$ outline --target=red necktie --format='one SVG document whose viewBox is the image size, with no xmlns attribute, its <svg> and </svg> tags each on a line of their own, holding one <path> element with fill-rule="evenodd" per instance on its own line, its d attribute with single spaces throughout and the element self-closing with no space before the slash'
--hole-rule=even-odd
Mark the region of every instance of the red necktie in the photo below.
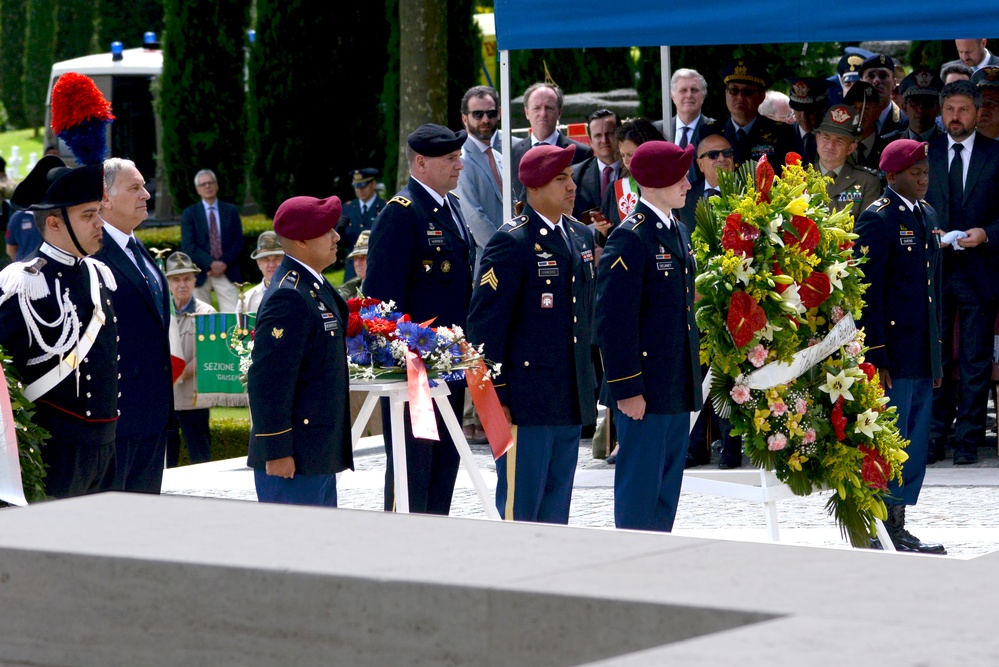
<svg viewBox="0 0 999 667">
<path fill-rule="evenodd" d="M 219 260 L 222 256 L 222 247 L 220 233 L 218 223 L 213 206 L 209 208 L 209 230 L 210 252 L 213 260 Z"/>
<path fill-rule="evenodd" d="M 611 180 L 613 173 L 613 166 L 605 166 L 602 171 L 601 175 L 600 190 L 601 198 L 606 190 Z"/>
<path fill-rule="evenodd" d="M 500 191 L 502 192 L 502 179 L 499 171 L 491 148 L 487 148 L 484 152 L 487 157 L 493 176 Z"/>
</svg>

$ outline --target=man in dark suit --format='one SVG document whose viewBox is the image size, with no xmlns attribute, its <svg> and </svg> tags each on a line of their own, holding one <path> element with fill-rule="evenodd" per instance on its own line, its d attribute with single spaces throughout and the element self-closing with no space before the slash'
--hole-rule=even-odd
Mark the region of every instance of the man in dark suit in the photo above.
<svg viewBox="0 0 999 667">
<path fill-rule="evenodd" d="M 945 63 L 942 68 L 957 64 L 962 64 L 970 68 L 974 72 L 983 67 L 990 66 L 999 66 L 999 56 L 992 54 L 986 47 L 987 43 L 987 39 L 955 39 L 955 45 L 958 51 L 959 59 Z"/>
<path fill-rule="evenodd" d="M 241 220 L 238 208 L 231 204 L 218 200 L 218 181 L 213 171 L 204 168 L 195 175 L 195 184 L 202 201 L 183 210 L 181 221 L 181 248 L 203 272 L 197 276 L 196 298 L 211 304 L 211 292 L 215 291 L 220 312 L 235 312 L 238 300 L 238 289 L 233 283 L 241 281 L 240 259 L 243 249 L 243 237 Z"/>
<path fill-rule="evenodd" d="M 27 260 L 9 265 L 0 275 L 3 292 L 0 296 L 0 342 L 24 385 L 24 396 L 35 404 L 33 422 L 51 434 L 40 453 L 48 469 L 44 481 L 46 495 L 62 498 L 114 489 L 115 451 L 114 441 L 117 416 L 118 375 L 115 313 L 110 301 L 115 282 L 106 266 L 88 256 L 100 249 L 103 238 L 98 210 L 103 192 L 102 164 L 68 169 L 57 156 L 44 156 L 13 192 L 12 202 L 36 219 L 44 242 Z"/>
<path fill-rule="evenodd" d="M 590 355 L 591 323 L 595 281 L 593 236 L 587 227 L 569 218 L 576 188 L 572 180 L 570 164 L 575 147 L 541 146 L 529 152 L 520 163 L 520 179 L 527 189 L 526 211 L 496 233 L 485 250 L 469 316 L 469 341 L 483 345 L 489 359 L 501 363 L 502 372 L 493 382 L 509 422 L 517 425 L 513 447 L 497 461 L 497 508 L 504 519 L 567 524 L 582 426 L 595 423 L 594 374 Z M 544 385 L 545 397 L 539 400 L 538 387 Z"/>
<path fill-rule="evenodd" d="M 564 98 L 561 89 L 549 83 L 534 83 L 525 90 L 524 97 L 524 105 L 525 115 L 530 123 L 531 133 L 529 137 L 512 147 L 512 185 L 514 200 L 524 200 L 524 189 L 518 178 L 519 164 L 525 153 L 534 146 L 543 143 L 564 147 L 576 144 L 576 152 L 572 163 L 577 164 L 593 155 L 590 147 L 566 137 L 556 129 L 562 113 Z"/>
<path fill-rule="evenodd" d="M 908 127 L 908 119 L 892 98 L 896 85 L 895 63 L 891 57 L 883 54 L 875 53 L 864 61 L 859 71 L 861 81 L 870 84 L 878 92 L 878 103 L 877 136 L 886 137 L 899 134 Z"/>
<path fill-rule="evenodd" d="M 620 126 L 620 121 L 616 113 L 607 109 L 599 109 L 588 116 L 587 129 L 594 155 L 572 167 L 572 178 L 577 187 L 574 209 L 571 215 L 582 221 L 584 212 L 600 208 L 607 191 L 616 179 L 620 177 L 622 164 L 618 149 L 617 130 Z"/>
<path fill-rule="evenodd" d="M 759 113 L 759 108 L 765 98 L 770 79 L 766 69 L 746 60 L 739 59 L 729 63 L 723 71 L 726 104 L 731 115 L 725 126 L 724 135 L 735 150 L 735 162 L 737 167 L 748 161 L 757 162 L 764 154 L 777 174 L 781 173 L 787 152 L 794 151 L 796 144 L 791 126 L 771 120 Z"/>
<path fill-rule="evenodd" d="M 828 81 L 822 78 L 806 78 L 796 77 L 786 79 L 789 86 L 789 105 L 793 111 L 796 121 L 794 125 L 794 135 L 797 142 L 796 149 L 802 159 L 802 167 L 816 163 L 816 141 L 814 132 L 822 120 L 829 107 L 828 96 Z"/>
<path fill-rule="evenodd" d="M 378 170 L 373 168 L 364 168 L 351 171 L 352 186 L 357 197 L 343 207 L 343 214 L 337 227 L 337 232 L 341 239 L 339 246 L 342 255 L 351 253 L 361 233 L 371 228 L 377 216 L 385 206 L 385 202 L 377 193 L 377 184 Z M 344 283 L 357 277 L 352 258 L 348 257 L 344 261 Z"/>
<path fill-rule="evenodd" d="M 706 97 L 707 87 L 706 79 L 694 69 L 681 68 L 672 73 L 670 85 L 670 95 L 677 113 L 671 117 L 672 131 L 672 141 L 682 148 L 689 144 L 697 146 L 702 136 L 703 129 L 706 124 L 714 122 L 714 119 L 704 116 L 702 112 L 702 107 Z M 653 124 L 663 132 L 662 121 Z"/>
<path fill-rule="evenodd" d="M 370 238 L 367 273 L 362 289 L 365 295 L 385 301 L 394 301 L 399 311 L 409 315 L 414 322 L 434 321 L 435 325 L 466 327 L 472 287 L 472 273 L 475 262 L 475 244 L 462 216 L 457 198 L 449 192 L 456 187 L 462 167 L 461 149 L 466 137 L 464 129 L 456 133 L 439 125 L 425 124 L 407 137 L 407 154 L 411 177 L 406 187 L 390 200 L 374 224 Z M 406 438 L 410 511 L 445 515 L 449 512 L 459 461 L 458 454 L 450 435 L 435 405 L 440 441 L 413 438 L 408 405 L 404 417 Z M 395 505 L 390 413 L 387 399 L 383 399 L 382 410 L 387 459 L 385 509 L 392 510 Z M 465 386 L 463 381 L 447 383 L 451 393 L 448 399 L 456 416 L 462 414 Z"/>
<path fill-rule="evenodd" d="M 695 213 L 697 205 L 701 200 L 720 194 L 718 169 L 730 172 L 734 171 L 734 150 L 722 134 L 714 133 L 702 138 L 697 148 L 697 155 L 694 162 L 696 177 L 686 195 L 684 206 L 677 212 L 681 221 L 687 228 L 688 232 L 692 232 L 696 225 Z"/>
<path fill-rule="evenodd" d="M 999 144 L 976 132 L 977 111 L 982 99 L 979 89 L 969 81 L 957 81 L 944 87 L 941 93 L 942 118 L 947 135 L 938 137 L 929 144 L 930 183 L 926 201 L 937 211 L 942 231 L 964 231 L 968 236 L 956 242 L 961 250 L 949 246 L 943 250 L 943 360 L 951 359 L 954 342 L 952 336 L 956 316 L 960 331 L 959 354 L 960 376 L 959 386 L 945 371 L 943 386 L 935 392 L 931 438 L 931 455 L 940 460 L 953 421 L 954 464 L 969 464 L 977 461 L 977 447 L 984 443 L 986 407 L 991 379 L 994 322 L 999 301 L 999 271 L 993 247 L 999 236 Z"/>
<path fill-rule="evenodd" d="M 336 473 L 353 467 L 350 421 L 346 341 L 348 310 L 345 302 L 321 273 L 335 262 L 339 237 L 335 229 L 342 212 L 339 198 L 319 199 L 301 196 L 283 202 L 274 216 L 274 229 L 286 254 L 270 285 L 257 316 L 255 341 L 247 385 L 253 421 L 247 464 L 253 468 L 258 501 L 290 504 L 337 506 Z"/>
<path fill-rule="evenodd" d="M 868 261 L 862 266 L 868 285 L 861 323 L 866 334 L 866 360 L 877 368 L 882 386 L 898 414 L 897 426 L 902 437 L 910 440 L 900 480 L 893 481 L 884 499 L 888 508 L 887 529 L 897 550 L 941 554 L 946 553 L 942 545 L 923 543 L 905 528 L 905 507 L 917 503 L 925 473 L 933 390 L 940 385 L 942 370 L 940 351 L 940 250 L 935 231 L 938 225 L 935 211 L 922 200 L 930 183 L 926 143 L 902 138 L 890 144 L 882 154 L 880 166 L 890 183 L 883 196 L 860 215 L 856 227 L 857 238 L 855 246 Z"/>
<path fill-rule="evenodd" d="M 116 431 L 116 489 L 160 494 L 166 442 L 166 432 L 172 425 L 173 395 L 169 340 L 169 293 L 165 277 L 133 231 L 147 216 L 146 203 L 150 196 L 144 186 L 144 179 L 132 161 L 116 158 L 105 160 L 105 191 L 100 214 L 105 223 L 103 248 L 95 257 L 105 263 L 113 273 L 118 288 L 112 297 L 118 325 L 119 418 Z"/>
<path fill-rule="evenodd" d="M 649 141 L 637 147 L 629 168 L 641 188 L 641 198 L 633 214 L 612 231 L 600 260 L 596 309 L 596 327 L 605 365 L 604 404 L 613 408 L 620 446 L 615 472 L 615 525 L 620 528 L 671 531 L 675 517 L 688 444 L 689 413 L 702 407 L 698 330 L 694 317 L 695 269 L 689 233 L 670 211 L 682 207 L 689 184 L 686 177 L 695 154 L 693 145 L 681 150 L 672 143 Z"/>
</svg>

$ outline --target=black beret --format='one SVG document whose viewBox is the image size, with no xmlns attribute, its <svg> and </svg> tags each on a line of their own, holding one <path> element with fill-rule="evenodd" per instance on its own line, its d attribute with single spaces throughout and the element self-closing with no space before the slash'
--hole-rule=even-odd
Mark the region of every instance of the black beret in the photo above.
<svg viewBox="0 0 999 667">
<path fill-rule="evenodd" d="M 461 130 L 456 133 L 443 126 L 428 123 L 421 126 L 411 133 L 407 138 L 407 142 L 410 148 L 417 153 L 429 157 L 440 157 L 461 149 L 467 137 L 465 130 Z"/>
</svg>

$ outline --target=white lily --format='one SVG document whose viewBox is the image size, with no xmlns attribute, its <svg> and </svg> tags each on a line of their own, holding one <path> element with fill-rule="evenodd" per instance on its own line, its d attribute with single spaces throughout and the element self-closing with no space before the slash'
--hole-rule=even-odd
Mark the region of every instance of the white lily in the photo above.
<svg viewBox="0 0 999 667">
<path fill-rule="evenodd" d="M 832 285 L 837 289 L 842 290 L 843 289 L 842 280 L 849 275 L 849 263 L 845 261 L 841 262 L 834 262 L 827 268 L 825 272 L 828 276 Z"/>
<path fill-rule="evenodd" d="M 750 276 L 756 273 L 756 270 L 750 267 L 753 261 L 753 257 L 746 257 L 741 262 L 739 266 L 736 270 L 736 280 L 742 282 L 748 286 Z"/>
<path fill-rule="evenodd" d="M 855 428 L 855 432 L 864 434 L 872 438 L 875 432 L 882 430 L 881 426 L 877 424 L 878 412 L 871 408 L 857 416 L 857 422 Z"/>
<path fill-rule="evenodd" d="M 842 396 L 845 400 L 850 401 L 854 400 L 852 394 L 849 390 L 856 380 L 852 377 L 849 377 L 845 371 L 841 371 L 837 376 L 827 372 L 826 384 L 820 385 L 819 389 L 826 392 L 830 395 L 831 402 L 834 403 Z"/>
<path fill-rule="evenodd" d="M 783 247 L 784 245 L 781 229 L 784 221 L 782 215 L 778 214 L 775 218 L 768 223 L 768 234 L 771 241 Z"/>
<path fill-rule="evenodd" d="M 792 284 L 782 293 L 781 298 L 783 307 L 800 315 L 806 312 L 806 308 L 802 305 L 799 293 L 799 286 L 796 284 Z"/>
</svg>

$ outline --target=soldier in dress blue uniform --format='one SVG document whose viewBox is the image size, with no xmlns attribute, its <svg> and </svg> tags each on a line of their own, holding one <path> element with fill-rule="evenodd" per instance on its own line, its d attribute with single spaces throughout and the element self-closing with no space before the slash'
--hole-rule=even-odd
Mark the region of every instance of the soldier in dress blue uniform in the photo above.
<svg viewBox="0 0 999 667">
<path fill-rule="evenodd" d="M 629 168 L 641 188 L 641 200 L 633 214 L 612 232 L 601 257 L 597 283 L 596 328 L 605 366 L 604 404 L 613 408 L 620 446 L 615 473 L 615 525 L 619 528 L 670 531 L 674 522 L 688 443 L 689 413 L 702 407 L 698 330 L 694 319 L 695 267 L 689 233 L 670 211 L 682 207 L 690 184 L 686 177 L 696 151 L 692 145 L 683 150 L 671 143 L 651 141 L 638 146 Z"/>
<path fill-rule="evenodd" d="M 466 136 L 464 129 L 456 133 L 439 125 L 425 124 L 408 136 L 406 150 L 411 176 L 407 186 L 389 201 L 372 228 L 369 245 L 367 274 L 361 288 L 365 296 L 394 302 L 400 312 L 410 315 L 414 322 L 433 320 L 435 325 L 465 327 L 471 298 L 473 268 L 475 264 L 475 243 L 463 218 L 457 198 L 451 191 L 456 187 L 462 164 L 460 155 Z M 438 411 L 437 416 L 440 441 L 413 438 L 407 405 L 405 419 L 410 511 L 448 515 L 460 458 Z M 395 504 L 388 400 L 383 398 L 382 411 L 387 458 L 385 510 L 393 510 Z M 447 383 L 451 393 L 448 399 L 456 415 L 462 414 L 466 384 L 462 381 Z"/>
<path fill-rule="evenodd" d="M 40 450 L 47 467 L 46 492 L 57 499 L 114 489 L 115 459 L 115 427 L 118 416 L 117 326 L 110 294 L 117 287 L 109 268 L 88 256 L 98 251 L 103 243 L 102 222 L 98 215 L 103 189 L 103 169 L 101 164 L 70 169 L 56 156 L 44 156 L 15 191 L 12 200 L 17 206 L 32 211 L 44 242 L 27 260 L 10 264 L 0 275 L 0 342 L 25 386 L 25 396 L 36 404 L 35 421 L 52 435 Z"/>
<path fill-rule="evenodd" d="M 344 206 L 342 218 L 337 227 L 337 231 L 341 238 L 340 248 L 349 255 L 362 232 L 371 229 L 377 216 L 385 206 L 386 202 L 376 194 L 378 170 L 373 168 L 365 168 L 352 171 L 352 185 L 357 197 Z M 352 259 L 348 256 L 345 261 L 344 282 L 356 277 Z"/>
<path fill-rule="evenodd" d="M 274 216 L 274 229 L 286 254 L 267 291 L 257 317 L 248 387 L 253 423 L 247 464 L 254 469 L 256 489 L 259 501 L 291 504 L 337 506 L 336 473 L 353 467 L 349 409 L 349 387 L 345 336 L 348 313 L 347 305 L 321 273 L 335 261 L 338 237 L 335 227 L 342 211 L 339 198 L 318 199 L 301 196 L 284 201 Z"/>
<path fill-rule="evenodd" d="M 856 223 L 856 249 L 869 260 L 862 267 L 869 283 L 861 322 L 866 333 L 867 360 L 878 368 L 881 382 L 891 403 L 898 411 L 898 426 L 901 436 L 910 440 L 901 480 L 893 482 L 885 499 L 889 514 L 887 527 L 897 550 L 944 554 L 943 545 L 923 543 L 905 529 L 905 506 L 916 504 L 925 474 L 934 387 L 940 386 L 942 374 L 940 335 L 941 305 L 941 254 L 935 233 L 938 228 L 936 211 L 923 200 L 930 181 L 927 143 L 902 138 L 888 145 L 881 156 L 880 167 L 887 175 L 889 185 L 882 197 L 864 211 Z"/>
<path fill-rule="evenodd" d="M 468 333 L 471 342 L 484 345 L 486 358 L 503 365 L 494 385 L 515 434 L 513 447 L 497 461 L 497 508 L 505 519 L 567 524 L 582 426 L 595 423 L 594 374 L 590 353 L 591 318 L 595 289 L 594 243 L 591 230 L 570 217 L 576 193 L 571 164 L 576 146 L 561 147 L 546 145 L 527 151 L 519 166 L 519 179 L 526 189 L 527 205 L 523 214 L 507 223 L 492 237 L 482 256 L 479 281 L 472 296 Z"/>
</svg>

